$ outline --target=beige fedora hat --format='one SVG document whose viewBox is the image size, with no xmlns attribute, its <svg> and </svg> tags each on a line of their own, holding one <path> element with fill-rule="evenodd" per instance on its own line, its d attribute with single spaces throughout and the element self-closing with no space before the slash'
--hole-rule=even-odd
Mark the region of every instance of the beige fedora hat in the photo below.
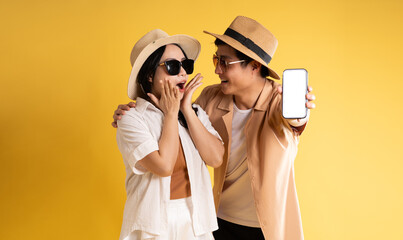
<svg viewBox="0 0 403 240">
<path fill-rule="evenodd" d="M 221 40 L 227 44 L 232 47 L 255 60 L 259 62 L 264 66 L 268 67 L 269 71 L 269 76 L 275 79 L 280 79 L 279 75 L 274 71 L 267 66 L 271 60 L 276 50 L 278 43 L 278 41 L 272 33 L 258 22 L 254 20 L 247 17 L 241 16 L 235 17 L 235 19 L 227 29 L 223 35 L 211 33 L 207 31 L 203 32 L 213 36 Z"/>
<path fill-rule="evenodd" d="M 130 58 L 132 68 L 130 76 L 128 83 L 128 94 L 129 98 L 134 100 L 139 94 L 141 90 L 137 81 L 137 76 L 142 66 L 149 56 L 155 51 L 162 46 L 170 44 L 178 44 L 183 50 L 186 54 L 186 56 L 190 59 L 196 60 L 199 55 L 201 48 L 199 41 L 192 37 L 187 35 L 174 35 L 170 36 L 165 32 L 159 29 L 156 29 L 151 31 L 144 35 L 141 39 L 137 41 L 132 50 Z"/>
</svg>

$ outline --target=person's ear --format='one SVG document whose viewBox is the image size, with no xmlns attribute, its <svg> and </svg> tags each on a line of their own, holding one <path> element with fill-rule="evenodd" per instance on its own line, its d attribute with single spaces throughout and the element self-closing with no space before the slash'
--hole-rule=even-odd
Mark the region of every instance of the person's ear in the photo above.
<svg viewBox="0 0 403 240">
<path fill-rule="evenodd" d="M 148 80 L 151 84 L 153 82 L 152 79 L 153 81 L 153 76 L 152 75 L 148 77 Z"/>
<path fill-rule="evenodd" d="M 258 62 L 254 60 L 255 61 L 252 61 L 251 65 L 252 63 L 252 69 L 254 70 L 258 69 L 256 70 L 260 70 L 261 64 Z"/>
</svg>

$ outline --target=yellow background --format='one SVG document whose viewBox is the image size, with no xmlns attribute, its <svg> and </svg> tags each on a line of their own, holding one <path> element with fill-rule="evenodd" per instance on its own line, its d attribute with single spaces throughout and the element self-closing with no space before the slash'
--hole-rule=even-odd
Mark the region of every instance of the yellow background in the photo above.
<svg viewBox="0 0 403 240">
<path fill-rule="evenodd" d="M 0 239 L 117 239 L 119 235 L 125 198 L 123 161 L 116 144 L 115 131 L 110 124 L 113 112 L 118 104 L 129 102 L 126 91 L 130 71 L 129 56 L 133 44 L 149 30 L 160 28 L 171 34 L 186 33 L 199 39 L 202 45 L 202 52 L 196 66 L 196 72 L 202 72 L 205 77 L 204 86 L 219 82 L 212 68 L 211 57 L 215 49 L 212 37 L 202 33 L 202 29 L 222 34 L 237 15 L 246 15 L 259 21 L 279 38 L 279 47 L 270 66 L 280 74 L 287 68 L 303 67 L 309 70 L 309 80 L 317 97 L 317 108 L 311 114 L 311 119 L 301 139 L 300 148 L 295 164 L 297 186 L 306 240 L 375 239 L 403 239 L 402 223 L 403 207 L 402 147 L 403 81 L 401 76 L 403 49 L 403 2 L 398 0 L 358 1 L 345 0 L 275 1 L 260 0 L 252 1 L 107 1 L 101 0 L 41 1 L 1 1 L 0 5 L 1 52 L 0 57 L 0 120 Z"/>
</svg>

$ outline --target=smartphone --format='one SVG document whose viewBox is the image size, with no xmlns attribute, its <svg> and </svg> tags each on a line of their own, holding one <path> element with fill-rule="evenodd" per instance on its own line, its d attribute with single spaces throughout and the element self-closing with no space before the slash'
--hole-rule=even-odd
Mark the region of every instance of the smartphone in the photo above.
<svg viewBox="0 0 403 240">
<path fill-rule="evenodd" d="M 284 118 L 289 119 L 296 119 L 305 118 L 307 114 L 306 102 L 307 102 L 306 96 L 308 89 L 308 74 L 307 70 L 303 69 L 286 69 L 283 73 L 282 86 L 283 90 L 282 97 L 282 114 Z"/>
</svg>

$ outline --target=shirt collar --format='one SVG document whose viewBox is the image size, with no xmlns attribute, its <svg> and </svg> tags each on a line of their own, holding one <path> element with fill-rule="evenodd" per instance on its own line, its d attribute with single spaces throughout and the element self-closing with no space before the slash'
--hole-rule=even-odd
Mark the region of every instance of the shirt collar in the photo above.
<svg viewBox="0 0 403 240">
<path fill-rule="evenodd" d="M 153 111 L 162 113 L 161 110 L 160 110 L 150 102 L 140 97 L 137 97 L 136 100 L 136 109 L 142 116 L 146 110 L 149 109 Z"/>
<path fill-rule="evenodd" d="M 233 95 L 227 95 L 223 94 L 223 96 L 218 106 L 218 108 L 223 110 L 230 111 L 233 109 Z"/>
<path fill-rule="evenodd" d="M 267 110 L 268 107 L 270 102 L 272 99 L 272 98 L 268 96 L 273 95 L 273 87 L 274 81 L 269 79 L 267 79 L 263 88 L 260 94 L 254 107 L 254 109 L 259 111 L 263 111 Z"/>
</svg>

